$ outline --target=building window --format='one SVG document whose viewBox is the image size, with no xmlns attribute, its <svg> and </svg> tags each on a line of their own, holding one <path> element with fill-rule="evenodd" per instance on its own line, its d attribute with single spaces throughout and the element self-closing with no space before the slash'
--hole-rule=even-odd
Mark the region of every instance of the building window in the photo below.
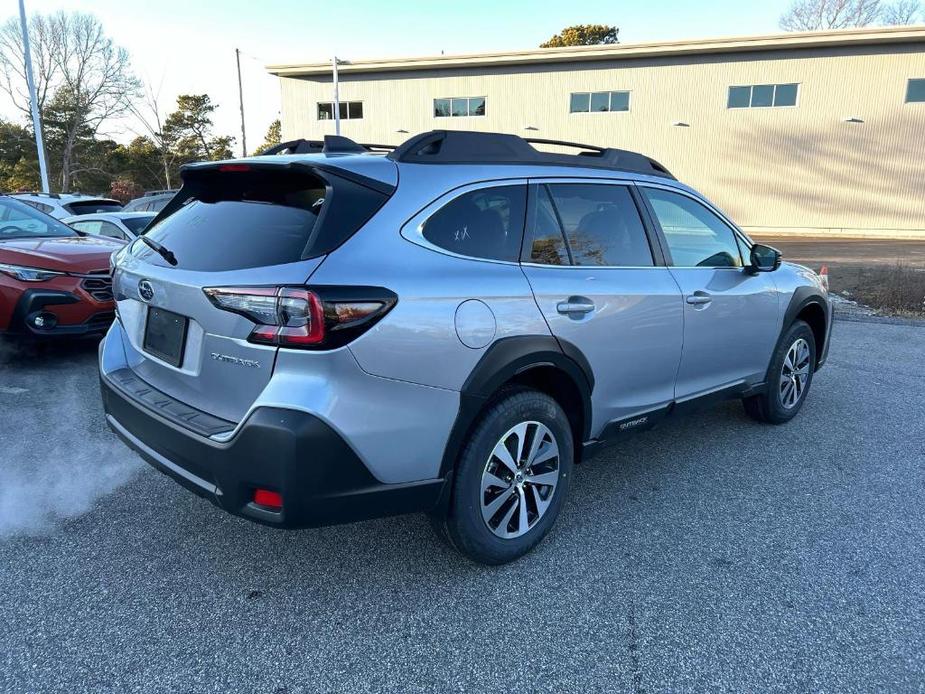
<svg viewBox="0 0 925 694">
<path fill-rule="evenodd" d="M 728 108 L 756 108 L 797 106 L 798 83 L 788 83 L 786 84 L 772 84 L 741 86 L 729 86 L 728 100 L 727 104 Z"/>
<path fill-rule="evenodd" d="M 434 117 L 458 117 L 481 116 L 485 116 L 485 97 L 459 97 L 457 98 L 444 98 L 434 99 Z"/>
<path fill-rule="evenodd" d="M 363 119 L 363 102 L 359 101 L 353 101 L 351 102 L 339 102 L 340 118 L 350 120 Z M 317 103 L 318 109 L 318 120 L 333 120 L 335 115 L 334 112 L 334 102 Z"/>
<path fill-rule="evenodd" d="M 613 91 L 609 92 L 571 93 L 570 98 L 570 113 L 601 112 L 624 112 L 629 111 L 630 91 Z"/>
<path fill-rule="evenodd" d="M 925 78 L 918 78 L 916 79 L 909 79 L 907 84 L 906 103 L 921 102 L 925 102 Z"/>
</svg>

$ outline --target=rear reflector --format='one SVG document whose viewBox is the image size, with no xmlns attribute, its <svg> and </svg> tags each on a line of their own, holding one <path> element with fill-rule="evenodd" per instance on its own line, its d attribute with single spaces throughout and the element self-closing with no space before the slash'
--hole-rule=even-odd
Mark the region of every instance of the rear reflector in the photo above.
<svg viewBox="0 0 925 694">
<path fill-rule="evenodd" d="M 258 505 L 277 510 L 281 510 L 283 506 L 283 500 L 280 493 L 264 489 L 255 489 L 254 492 L 253 502 Z"/>
</svg>

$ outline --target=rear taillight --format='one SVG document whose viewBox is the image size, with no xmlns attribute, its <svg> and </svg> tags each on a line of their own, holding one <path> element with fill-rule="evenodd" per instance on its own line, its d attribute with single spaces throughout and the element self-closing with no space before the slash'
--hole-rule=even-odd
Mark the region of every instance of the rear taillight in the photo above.
<svg viewBox="0 0 925 694">
<path fill-rule="evenodd" d="M 331 349 L 347 343 L 371 327 L 395 305 L 398 296 L 388 290 L 374 287 L 328 287 L 307 289 L 299 287 L 221 287 L 204 289 L 205 294 L 217 308 L 242 315 L 256 324 L 248 338 L 249 342 L 287 347 L 309 349 Z"/>
</svg>

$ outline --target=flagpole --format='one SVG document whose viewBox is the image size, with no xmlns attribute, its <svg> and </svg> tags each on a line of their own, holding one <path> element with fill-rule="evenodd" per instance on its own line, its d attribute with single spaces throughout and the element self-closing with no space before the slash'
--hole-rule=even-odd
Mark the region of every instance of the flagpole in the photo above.
<svg viewBox="0 0 925 694">
<path fill-rule="evenodd" d="M 26 14 L 23 0 L 19 0 L 19 5 L 23 43 L 26 76 L 29 93 L 34 132 L 38 156 L 42 188 L 43 192 L 49 193 L 50 191 L 40 117 L 33 75 Z"/>
</svg>

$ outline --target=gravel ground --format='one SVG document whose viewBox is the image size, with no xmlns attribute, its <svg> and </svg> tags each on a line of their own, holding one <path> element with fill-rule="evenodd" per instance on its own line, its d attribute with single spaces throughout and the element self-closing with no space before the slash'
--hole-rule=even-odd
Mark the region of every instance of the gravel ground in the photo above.
<svg viewBox="0 0 925 694">
<path fill-rule="evenodd" d="M 97 394 L 93 347 L 0 355 L 0 641 L 0 692 L 254 691 L 283 692 L 348 691 L 925 691 L 925 686 L 925 327 L 847 322 L 837 324 L 829 364 L 818 375 L 803 412 L 790 425 L 769 428 L 749 421 L 736 402 L 671 422 L 606 451 L 577 470 L 568 504 L 549 538 L 532 555 L 506 568 L 488 569 L 464 561 L 435 540 L 424 517 L 411 516 L 310 531 L 276 532 L 226 515 L 138 461 L 105 430 Z"/>
</svg>

